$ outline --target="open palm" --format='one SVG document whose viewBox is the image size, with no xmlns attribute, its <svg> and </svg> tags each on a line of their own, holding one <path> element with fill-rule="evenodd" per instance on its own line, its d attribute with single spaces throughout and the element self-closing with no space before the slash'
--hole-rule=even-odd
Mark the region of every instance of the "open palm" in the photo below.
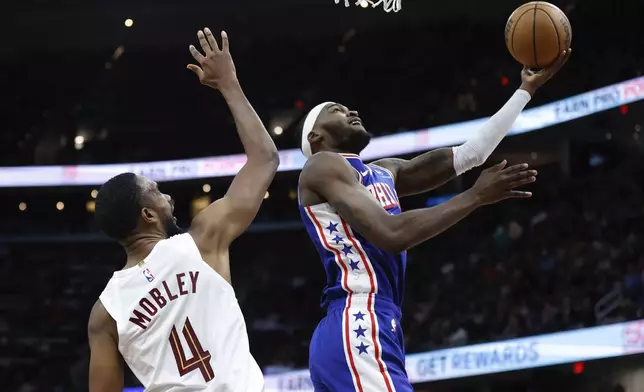
<svg viewBox="0 0 644 392">
<path fill-rule="evenodd" d="M 237 83 L 237 79 L 235 67 L 229 49 L 229 40 L 226 32 L 222 31 L 221 36 L 222 45 L 221 50 L 210 29 L 206 28 L 203 30 L 199 30 L 197 35 L 203 54 L 192 45 L 189 48 L 192 55 L 199 65 L 190 64 L 186 67 L 195 73 L 198 77 L 201 83 L 208 86 L 216 89 L 220 89 L 232 83 Z"/>
</svg>

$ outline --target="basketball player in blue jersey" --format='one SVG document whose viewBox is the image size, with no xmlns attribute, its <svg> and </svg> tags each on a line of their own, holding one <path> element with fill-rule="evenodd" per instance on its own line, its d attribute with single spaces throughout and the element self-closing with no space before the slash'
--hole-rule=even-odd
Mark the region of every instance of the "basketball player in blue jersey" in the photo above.
<svg viewBox="0 0 644 392">
<path fill-rule="evenodd" d="M 322 103 L 311 110 L 303 122 L 300 147 L 308 160 L 301 173 L 299 183 L 300 212 L 308 232 L 321 256 L 328 277 L 321 304 L 328 313 L 316 329 L 310 343 L 310 367 L 311 377 L 316 391 L 413 391 L 406 374 L 404 342 L 400 326 L 406 263 L 406 250 L 439 234 L 482 206 L 510 198 L 529 198 L 531 193 L 516 189 L 536 180 L 537 172 L 524 164 L 507 167 L 504 161 L 484 171 L 472 188 L 435 207 L 402 212 L 398 197 L 421 193 L 437 187 L 470 169 L 483 164 L 510 129 L 537 89 L 554 75 L 569 57 L 570 51 L 564 51 L 553 66 L 535 73 L 525 68 L 522 73 L 522 84 L 506 104 L 469 140 L 461 146 L 430 151 L 411 160 L 383 159 L 366 165 L 358 155 L 369 143 L 371 136 L 365 129 L 357 113 L 335 102 Z"/>
</svg>

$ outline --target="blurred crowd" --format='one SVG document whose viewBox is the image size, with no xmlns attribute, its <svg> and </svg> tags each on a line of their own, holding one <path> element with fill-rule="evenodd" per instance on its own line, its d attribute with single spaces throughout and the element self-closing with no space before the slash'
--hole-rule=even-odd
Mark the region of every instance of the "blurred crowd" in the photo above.
<svg viewBox="0 0 644 392">
<path fill-rule="evenodd" d="M 613 171 L 600 171 L 589 176 L 564 182 L 556 180 L 554 173 L 540 178 L 544 186 L 537 191 L 535 200 L 528 203 L 508 203 L 493 207 L 442 237 L 437 241 L 431 241 L 412 254 L 409 275 L 428 277 L 426 282 L 416 282 L 410 289 L 406 311 L 408 346 L 410 350 L 422 350 L 547 333 L 639 318 L 643 316 L 644 232 L 644 189 L 641 184 L 642 164 L 640 160 L 634 171 L 628 164 Z"/>
<path fill-rule="evenodd" d="M 567 180 L 559 177 L 556 170 L 544 174 L 532 201 L 508 202 L 482 209 L 451 230 L 409 252 L 408 279 L 403 321 L 409 353 L 440 348 L 578 328 L 644 317 L 644 199 L 642 157 L 613 168 L 598 168 L 588 175 Z M 105 243 L 70 243 L 38 244 L 17 244 L 0 248 L 0 275 L 15 278 L 0 280 L 0 353 L 2 377 L 21 392 L 45 390 L 84 390 L 87 377 L 86 321 L 90 308 L 114 270 L 120 268 L 124 256 L 116 245 Z M 247 321 L 253 354 L 267 372 L 307 366 L 308 339 L 323 313 L 318 304 L 325 277 L 320 262 L 304 231 L 295 229 L 243 235 L 231 249 L 233 282 Z"/>
<path fill-rule="evenodd" d="M 348 30 L 342 35 L 309 40 L 266 40 L 243 31 L 230 32 L 233 53 L 239 77 L 251 101 L 269 128 L 280 126 L 286 131 L 275 139 L 281 148 L 295 147 L 292 129 L 307 110 L 320 102 L 334 100 L 359 110 L 368 128 L 377 135 L 455 122 L 489 115 L 498 109 L 519 85 L 521 66 L 512 59 L 504 45 L 502 25 L 442 24 L 385 25 L 378 30 Z M 110 58 L 103 52 L 53 53 L 35 58 L 0 58 L 0 84 L 13 94 L 0 96 L 3 122 L 0 126 L 0 165 L 82 163 L 110 163 L 207 156 L 242 152 L 227 108 L 218 93 L 201 86 L 185 66 L 191 59 L 186 47 L 193 42 L 186 42 L 185 47 L 161 49 L 125 47 L 123 55 L 106 70 L 105 63 Z M 596 29 L 595 19 L 572 7 L 569 14 L 575 31 L 573 56 L 559 76 L 540 91 L 533 101 L 536 105 L 639 76 L 644 51 L 637 41 L 639 23 L 627 23 L 639 13 L 623 11 L 619 18 L 602 20 L 602 29 Z M 76 150 L 74 140 L 77 135 L 84 136 L 84 148 Z M 45 74 L 39 71 L 44 67 L 49 71 Z"/>
</svg>

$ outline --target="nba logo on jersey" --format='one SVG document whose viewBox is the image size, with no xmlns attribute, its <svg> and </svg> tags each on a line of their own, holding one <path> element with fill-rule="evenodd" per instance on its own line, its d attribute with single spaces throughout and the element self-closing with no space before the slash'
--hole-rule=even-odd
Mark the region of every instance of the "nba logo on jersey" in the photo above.
<svg viewBox="0 0 644 392">
<path fill-rule="evenodd" d="M 154 280 L 154 276 L 149 269 L 145 268 L 147 269 L 143 270 L 143 274 L 148 281 L 148 282 L 152 282 Z"/>
<path fill-rule="evenodd" d="M 395 319 L 392 318 L 391 323 L 392 328 L 392 332 L 396 333 L 397 325 Z"/>
</svg>

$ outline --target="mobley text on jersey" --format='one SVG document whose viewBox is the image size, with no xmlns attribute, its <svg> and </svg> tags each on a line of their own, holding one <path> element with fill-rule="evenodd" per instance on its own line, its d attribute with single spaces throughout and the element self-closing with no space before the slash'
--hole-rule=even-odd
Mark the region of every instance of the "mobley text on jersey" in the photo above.
<svg viewBox="0 0 644 392">
<path fill-rule="evenodd" d="M 188 271 L 189 281 L 186 277 L 186 273 L 182 273 L 176 274 L 176 284 L 172 279 L 168 285 L 168 281 L 162 281 L 160 287 L 155 287 L 149 291 L 149 296 L 143 297 L 139 302 L 140 309 L 133 309 L 133 316 L 129 318 L 129 321 L 143 329 L 147 328 L 146 323 L 150 323 L 152 317 L 158 314 L 159 310 L 164 308 L 168 303 L 173 301 L 182 296 L 192 293 L 196 293 L 199 271 Z M 187 282 L 192 287 L 186 287 Z"/>
</svg>

